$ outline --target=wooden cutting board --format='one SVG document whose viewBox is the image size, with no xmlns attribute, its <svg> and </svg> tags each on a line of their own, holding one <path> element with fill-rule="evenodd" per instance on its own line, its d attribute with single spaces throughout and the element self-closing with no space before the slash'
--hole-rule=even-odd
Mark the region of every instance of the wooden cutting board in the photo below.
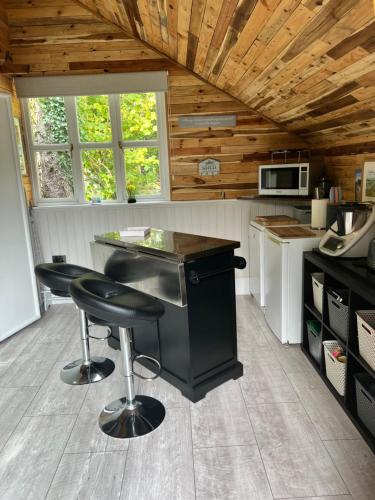
<svg viewBox="0 0 375 500">
<path fill-rule="evenodd" d="M 281 238 L 289 239 L 292 238 L 317 237 L 316 233 L 313 232 L 303 227 L 295 226 L 291 227 L 285 226 L 283 227 L 273 227 L 272 229 L 268 229 L 269 232 L 278 236 Z"/>
<path fill-rule="evenodd" d="M 263 226 L 273 226 L 290 225 L 299 224 L 299 220 L 286 215 L 275 215 L 273 216 L 256 216 L 255 221 L 256 219 L 256 222 Z"/>
</svg>

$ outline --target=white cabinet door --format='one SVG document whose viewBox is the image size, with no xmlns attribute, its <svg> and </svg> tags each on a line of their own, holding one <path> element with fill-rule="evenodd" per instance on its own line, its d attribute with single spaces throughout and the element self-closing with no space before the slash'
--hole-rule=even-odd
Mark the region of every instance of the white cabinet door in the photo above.
<svg viewBox="0 0 375 500">
<path fill-rule="evenodd" d="M 32 258 L 29 230 L 27 222 L 25 202 L 23 190 L 21 183 L 15 138 L 9 97 L 5 97 L 0 94 L 0 232 L 1 236 L 0 251 L 0 341 L 11 335 L 36 320 L 40 316 Z"/>
<path fill-rule="evenodd" d="M 265 311 L 265 317 L 269 326 L 275 335 L 282 341 L 283 317 L 285 313 L 283 309 L 283 290 L 285 283 L 282 282 L 286 278 L 284 273 L 285 265 L 285 252 L 284 247 L 286 244 L 279 241 L 266 233 L 265 238 L 265 300 L 266 304 Z"/>
<path fill-rule="evenodd" d="M 250 292 L 258 304 L 261 305 L 260 290 L 261 269 L 260 262 L 260 231 L 252 226 L 250 226 L 249 229 L 249 281 Z"/>
</svg>

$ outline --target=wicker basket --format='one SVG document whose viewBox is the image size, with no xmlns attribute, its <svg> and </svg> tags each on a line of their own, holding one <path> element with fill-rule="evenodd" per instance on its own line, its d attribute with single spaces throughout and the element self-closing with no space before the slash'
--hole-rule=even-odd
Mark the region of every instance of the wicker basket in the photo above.
<svg viewBox="0 0 375 500">
<path fill-rule="evenodd" d="M 370 375 L 366 373 L 360 373 L 354 375 L 356 387 L 357 412 L 359 417 L 371 434 L 375 437 L 375 394 L 373 391 L 375 387 L 375 383 Z"/>
<path fill-rule="evenodd" d="M 358 338 L 359 348 L 359 353 L 362 358 L 366 361 L 373 370 L 375 370 L 375 310 L 359 310 L 361 311 L 356 311 L 357 319 Z"/>
<path fill-rule="evenodd" d="M 349 308 L 347 304 L 348 302 L 348 291 L 345 289 L 341 289 L 336 291 L 332 290 L 327 291 L 328 310 L 329 322 L 330 327 L 345 343 L 348 337 L 349 325 Z M 343 302 L 337 301 L 337 294 L 343 298 Z"/>
<path fill-rule="evenodd" d="M 339 362 L 331 353 L 338 348 L 343 347 L 335 340 L 331 341 L 323 341 L 324 351 L 325 357 L 326 373 L 327 377 L 337 391 L 341 396 L 345 396 L 346 372 L 346 363 Z"/>
<path fill-rule="evenodd" d="M 324 277 L 324 273 L 319 272 L 319 273 L 311 273 L 312 281 L 313 295 L 314 305 L 317 310 L 318 310 L 320 314 L 322 314 L 323 304 L 323 299 Z"/>
<path fill-rule="evenodd" d="M 321 352 L 322 334 L 322 330 L 320 322 L 313 320 L 309 320 L 305 323 L 307 323 L 308 338 L 309 347 L 309 351 L 311 355 L 320 366 L 321 360 Z"/>
</svg>

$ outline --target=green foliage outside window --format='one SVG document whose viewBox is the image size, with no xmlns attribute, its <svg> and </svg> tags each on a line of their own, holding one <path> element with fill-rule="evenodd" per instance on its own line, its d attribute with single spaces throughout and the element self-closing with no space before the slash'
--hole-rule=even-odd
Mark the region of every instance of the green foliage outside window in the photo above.
<svg viewBox="0 0 375 500">
<path fill-rule="evenodd" d="M 156 101 L 156 97 L 154 93 L 145 93 L 137 94 L 132 93 L 128 94 L 124 94 L 120 96 L 120 105 L 122 128 L 123 140 L 128 141 L 132 141 L 153 139 L 157 139 L 157 122 Z"/>
<path fill-rule="evenodd" d="M 29 108 L 31 121 L 33 140 L 34 144 L 65 144 L 69 143 L 64 101 L 63 97 L 51 97 L 49 98 L 39 98 L 29 99 Z M 42 198 L 68 198 L 73 196 L 73 180 L 72 165 L 70 155 L 65 152 L 38 153 L 36 158 L 41 194 Z"/>
<path fill-rule="evenodd" d="M 102 142 L 112 142 L 112 135 L 108 96 L 81 96 L 76 98 L 77 122 L 80 142 L 98 143 L 98 148 L 93 149 L 83 148 L 81 152 L 82 169 L 85 188 L 85 196 L 88 201 L 95 197 L 99 197 L 104 200 L 116 200 L 116 187 L 113 149 L 99 147 Z M 138 141 L 158 139 L 156 100 L 155 93 L 140 93 L 138 94 L 124 94 L 120 96 L 121 129 L 123 141 Z M 62 97 L 28 99 L 34 144 L 69 144 L 69 140 L 64 101 Z M 123 148 L 126 183 L 135 186 L 135 195 L 151 195 L 160 193 L 159 147 L 128 147 Z M 42 198 L 65 198 L 73 195 L 73 176 L 70 154 L 58 155 L 44 155 L 43 160 L 38 162 Z"/>
</svg>

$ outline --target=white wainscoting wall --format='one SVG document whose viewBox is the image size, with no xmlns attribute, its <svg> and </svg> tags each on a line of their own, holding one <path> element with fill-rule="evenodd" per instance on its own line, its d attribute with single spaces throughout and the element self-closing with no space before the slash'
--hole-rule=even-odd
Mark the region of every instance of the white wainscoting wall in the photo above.
<svg viewBox="0 0 375 500">
<path fill-rule="evenodd" d="M 122 229 L 127 226 L 146 226 L 240 241 L 242 246 L 235 253 L 248 259 L 248 223 L 257 215 L 273 215 L 280 214 L 293 215 L 293 208 L 287 202 L 234 200 L 219 200 L 221 201 L 170 202 L 127 204 L 80 205 L 37 207 L 33 211 L 39 235 L 44 262 L 52 262 L 52 255 L 66 255 L 67 261 L 92 268 L 89 242 L 93 240 L 94 235 Z M 248 277 L 248 268 L 236 271 L 236 288 L 238 294 L 249 294 Z"/>
</svg>

